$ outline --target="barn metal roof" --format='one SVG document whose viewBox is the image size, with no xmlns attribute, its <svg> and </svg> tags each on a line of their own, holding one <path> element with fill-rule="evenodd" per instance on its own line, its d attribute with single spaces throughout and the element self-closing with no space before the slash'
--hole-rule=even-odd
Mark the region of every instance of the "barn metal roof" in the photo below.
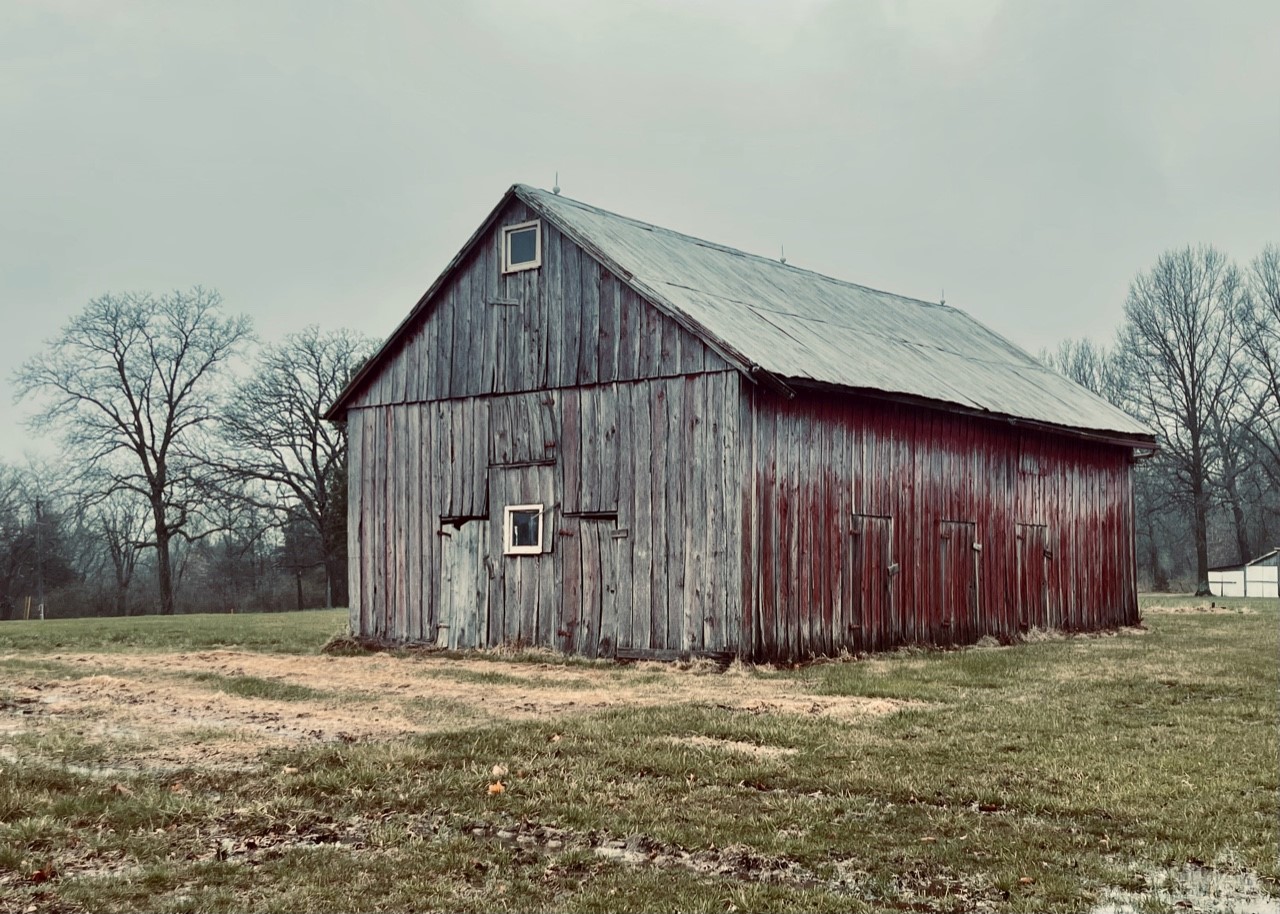
<svg viewBox="0 0 1280 914">
<path fill-rule="evenodd" d="M 733 358 L 792 384 L 812 383 L 929 400 L 984 413 L 1125 438 L 1154 439 L 1153 431 L 1107 401 L 1038 362 L 1032 356 L 956 308 L 872 289 L 658 227 L 525 185 L 515 185 L 513 192 L 666 309 L 687 318 L 706 339 Z"/>
</svg>

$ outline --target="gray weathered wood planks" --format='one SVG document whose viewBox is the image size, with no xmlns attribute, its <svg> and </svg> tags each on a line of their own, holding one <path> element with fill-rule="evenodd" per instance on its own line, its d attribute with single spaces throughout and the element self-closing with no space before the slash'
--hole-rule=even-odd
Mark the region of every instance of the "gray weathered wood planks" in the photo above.
<svg viewBox="0 0 1280 914">
<path fill-rule="evenodd" d="M 524 642 L 608 657 L 732 652 L 758 659 L 781 660 L 915 643 L 1013 637 L 1028 627 L 1096 628 L 1136 621 L 1130 450 L 923 407 L 806 389 L 793 399 L 758 385 L 545 221 L 541 269 L 501 275 L 496 234 L 463 258 L 347 410 L 350 439 L 351 625 L 365 636 L 462 648 Z M 504 552 L 503 508 L 513 504 L 545 504 L 543 553 L 515 557 Z M 534 217 L 518 200 L 498 223 Z"/>
</svg>

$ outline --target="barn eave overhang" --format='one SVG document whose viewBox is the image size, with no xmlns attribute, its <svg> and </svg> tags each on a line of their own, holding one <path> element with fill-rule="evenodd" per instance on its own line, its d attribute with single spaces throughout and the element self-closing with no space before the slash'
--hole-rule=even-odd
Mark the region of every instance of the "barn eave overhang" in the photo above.
<svg viewBox="0 0 1280 914">
<path fill-rule="evenodd" d="M 782 383 L 794 390 L 866 398 L 946 412 L 969 417 L 975 417 L 1010 426 L 1048 434 L 1063 435 L 1096 443 L 1123 447 L 1148 452 L 1143 456 L 1150 456 L 1160 450 L 1156 436 L 1130 433 L 1114 430 L 1076 427 L 1033 418 L 1017 416 L 940 400 L 872 388 L 858 388 L 821 382 L 804 378 L 781 378 Z"/>
</svg>

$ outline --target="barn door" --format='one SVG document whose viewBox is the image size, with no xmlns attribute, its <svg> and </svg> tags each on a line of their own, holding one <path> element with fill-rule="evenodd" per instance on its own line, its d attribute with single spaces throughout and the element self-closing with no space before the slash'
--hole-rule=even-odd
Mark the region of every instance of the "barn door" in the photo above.
<svg viewBox="0 0 1280 914">
<path fill-rule="evenodd" d="M 976 539 L 976 523 L 943 520 L 940 524 L 939 567 L 939 587 L 940 639 L 948 642 L 963 643 L 976 640 L 980 633 L 978 586 L 978 575 L 981 546 Z"/>
<path fill-rule="evenodd" d="M 560 511 L 554 488 L 554 464 L 540 463 L 535 465 L 489 467 L 489 490 L 488 553 L 491 570 L 488 615 L 487 643 L 491 646 L 502 644 L 556 646 L 554 639 L 555 624 L 559 603 L 553 551 L 557 542 L 556 529 Z"/>
<path fill-rule="evenodd" d="M 1050 614 L 1048 591 L 1048 566 L 1050 555 L 1047 526 L 1036 524 L 1017 524 L 1017 548 L 1019 623 L 1022 629 L 1035 628 L 1048 629 L 1054 627 Z"/>
<path fill-rule="evenodd" d="M 886 516 L 868 515 L 853 515 L 846 577 L 849 584 L 843 598 L 846 618 L 843 632 L 837 634 L 837 649 L 842 647 L 852 651 L 881 649 L 898 640 L 897 622 L 894 611 L 893 584 L 899 569 L 893 560 L 892 541 L 892 519 Z"/>
<path fill-rule="evenodd" d="M 440 540 L 441 578 L 436 646 L 451 649 L 482 647 L 488 643 L 488 608 L 491 568 L 488 547 L 489 522 L 481 518 L 442 524 L 438 533 Z"/>
<path fill-rule="evenodd" d="M 591 656 L 615 656 L 619 646 L 631 648 L 632 605 L 625 591 L 629 591 L 630 541 L 625 530 L 618 530 L 615 516 L 609 513 L 568 517 L 562 521 L 558 546 L 563 588 L 559 622 L 556 633 L 556 646 L 562 650 Z"/>
</svg>

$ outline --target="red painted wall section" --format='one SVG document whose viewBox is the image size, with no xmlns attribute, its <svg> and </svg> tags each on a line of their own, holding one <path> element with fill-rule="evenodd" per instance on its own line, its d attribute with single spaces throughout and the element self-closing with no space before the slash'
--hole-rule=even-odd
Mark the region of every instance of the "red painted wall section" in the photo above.
<svg viewBox="0 0 1280 914">
<path fill-rule="evenodd" d="M 751 574 L 743 581 L 743 643 L 756 658 L 791 659 L 850 651 L 881 650 L 900 645 L 969 643 L 988 635 L 1007 640 L 1034 628 L 1092 630 L 1137 623 L 1130 450 L 929 409 L 842 396 L 804 394 L 792 400 L 746 385 L 743 412 L 753 417 L 743 436 L 753 470 L 744 508 Z"/>
</svg>

